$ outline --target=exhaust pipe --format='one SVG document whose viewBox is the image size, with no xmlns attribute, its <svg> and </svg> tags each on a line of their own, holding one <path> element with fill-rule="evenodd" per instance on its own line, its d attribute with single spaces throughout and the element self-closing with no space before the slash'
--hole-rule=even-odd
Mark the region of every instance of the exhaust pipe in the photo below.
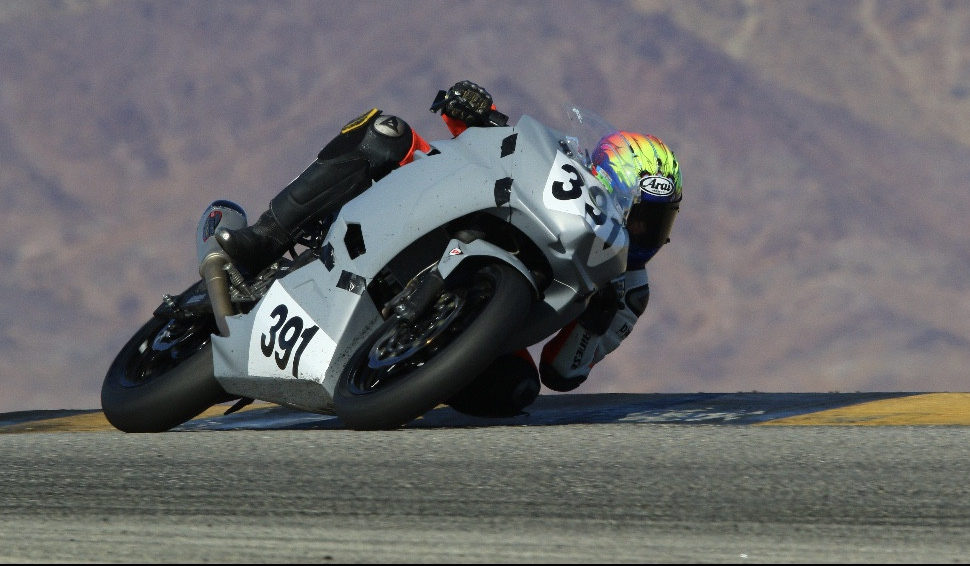
<svg viewBox="0 0 970 566">
<path fill-rule="evenodd" d="M 245 227 L 247 223 L 245 211 L 238 204 L 225 200 L 218 200 L 211 203 L 199 221 L 196 240 L 199 264 L 199 272 L 205 283 L 212 307 L 214 319 L 221 336 L 230 336 L 226 317 L 237 314 L 231 300 L 229 277 L 226 270 L 230 265 L 230 259 L 213 236 L 218 228 L 223 227 L 233 230 Z"/>
</svg>

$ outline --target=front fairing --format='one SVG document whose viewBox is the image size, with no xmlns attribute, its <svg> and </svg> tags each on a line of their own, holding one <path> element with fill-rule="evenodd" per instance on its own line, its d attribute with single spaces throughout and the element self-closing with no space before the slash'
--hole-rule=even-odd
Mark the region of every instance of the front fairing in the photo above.
<svg viewBox="0 0 970 566">
<path fill-rule="evenodd" d="M 553 277 L 543 294 L 543 307 L 549 322 L 537 323 L 538 327 L 557 329 L 583 312 L 590 296 L 607 285 L 625 272 L 629 239 L 625 226 L 629 199 L 624 199 L 624 195 L 609 191 L 587 168 L 586 150 L 579 146 L 579 136 L 547 127 L 528 116 L 523 116 L 514 128 L 517 141 L 511 175 L 514 180 L 510 203 L 510 222 L 539 246 L 549 264 Z"/>
<path fill-rule="evenodd" d="M 600 136 L 610 132 L 611 127 L 601 118 L 592 118 L 584 111 L 572 106 L 565 122 L 566 131 L 546 127 L 529 116 L 523 116 L 515 129 L 524 139 L 524 150 L 545 151 L 543 156 L 524 155 L 517 172 L 521 171 L 520 177 L 531 177 L 528 182 L 517 182 L 517 186 L 522 192 L 521 207 L 546 211 L 541 221 L 556 235 L 556 241 L 552 247 L 565 250 L 570 257 L 589 267 L 596 267 L 613 258 L 623 259 L 629 241 L 624 227 L 633 201 L 632 190 L 628 187 L 614 188 L 603 184 L 590 170 L 590 156 Z M 539 165 L 534 162 L 543 158 L 546 162 Z"/>
</svg>

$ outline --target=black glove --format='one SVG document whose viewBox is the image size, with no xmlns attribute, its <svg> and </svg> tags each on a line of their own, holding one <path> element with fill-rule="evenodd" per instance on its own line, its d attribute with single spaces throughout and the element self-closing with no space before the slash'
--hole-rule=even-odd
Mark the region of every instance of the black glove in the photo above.
<svg viewBox="0 0 970 566">
<path fill-rule="evenodd" d="M 471 81 L 464 80 L 457 83 L 444 93 L 443 98 L 439 92 L 439 99 L 435 101 L 437 108 L 433 105 L 432 112 L 440 108 L 443 114 L 462 121 L 471 127 L 488 125 L 493 101 L 490 94 L 483 88 Z"/>
</svg>

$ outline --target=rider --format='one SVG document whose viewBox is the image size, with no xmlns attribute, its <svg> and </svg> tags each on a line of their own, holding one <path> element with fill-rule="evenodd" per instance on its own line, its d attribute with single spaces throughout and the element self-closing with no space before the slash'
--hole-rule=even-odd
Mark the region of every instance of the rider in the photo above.
<svg viewBox="0 0 970 566">
<path fill-rule="evenodd" d="M 682 179 L 678 162 L 672 151 L 656 136 L 620 131 L 602 137 L 591 157 L 591 171 L 604 186 L 611 190 L 622 186 L 640 188 L 627 219 L 627 230 L 631 240 L 627 258 L 627 270 L 623 277 L 614 282 L 615 296 L 603 292 L 594 297 L 584 314 L 566 326 L 543 348 L 540 365 L 542 383 L 555 391 L 571 391 L 585 381 L 594 365 L 615 349 L 631 332 L 634 325 L 647 306 L 649 291 L 646 263 L 666 244 L 682 198 Z"/>
<path fill-rule="evenodd" d="M 628 336 L 648 303 L 649 289 L 645 265 L 667 240 L 681 200 L 681 177 L 678 162 L 668 147 L 654 136 L 618 131 L 603 138 L 592 155 L 591 171 L 609 191 L 619 183 L 641 187 L 626 223 L 630 238 L 627 273 L 613 286 L 616 293 L 596 295 L 583 315 L 562 329 L 542 350 L 539 371 L 543 385 L 557 391 L 570 391 L 586 381 L 592 367 Z M 431 146 L 402 119 L 373 108 L 345 125 L 337 136 L 320 151 L 315 161 L 270 201 L 269 209 L 251 226 L 237 230 L 218 229 L 215 237 L 236 266 L 255 275 L 291 248 L 301 228 L 336 211 L 394 169 L 413 161 L 415 152 L 433 153 Z M 460 81 L 447 91 L 440 91 L 430 110 L 441 114 L 450 132 L 456 137 L 468 128 L 505 125 L 507 117 L 496 110 L 489 92 L 471 81 Z M 504 360 L 503 371 L 537 372 L 536 365 L 525 350 Z M 630 169 L 639 172 L 636 179 L 628 178 Z"/>
</svg>

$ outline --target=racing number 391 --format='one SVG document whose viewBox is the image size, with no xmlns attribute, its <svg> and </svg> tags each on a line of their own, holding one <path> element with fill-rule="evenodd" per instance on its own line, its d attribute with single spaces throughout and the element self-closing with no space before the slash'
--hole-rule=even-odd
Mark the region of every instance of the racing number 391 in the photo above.
<svg viewBox="0 0 970 566">
<path fill-rule="evenodd" d="M 270 317 L 278 320 L 269 330 L 268 334 L 262 334 L 260 344 L 263 355 L 268 358 L 273 357 L 278 367 L 282 370 L 286 368 L 290 361 L 293 356 L 292 375 L 298 377 L 299 362 L 302 354 L 315 334 L 319 330 L 319 326 L 314 325 L 304 329 L 304 320 L 299 316 L 287 318 L 288 310 L 284 304 L 280 304 L 271 312 Z M 278 343 L 279 351 L 275 350 Z"/>
</svg>

